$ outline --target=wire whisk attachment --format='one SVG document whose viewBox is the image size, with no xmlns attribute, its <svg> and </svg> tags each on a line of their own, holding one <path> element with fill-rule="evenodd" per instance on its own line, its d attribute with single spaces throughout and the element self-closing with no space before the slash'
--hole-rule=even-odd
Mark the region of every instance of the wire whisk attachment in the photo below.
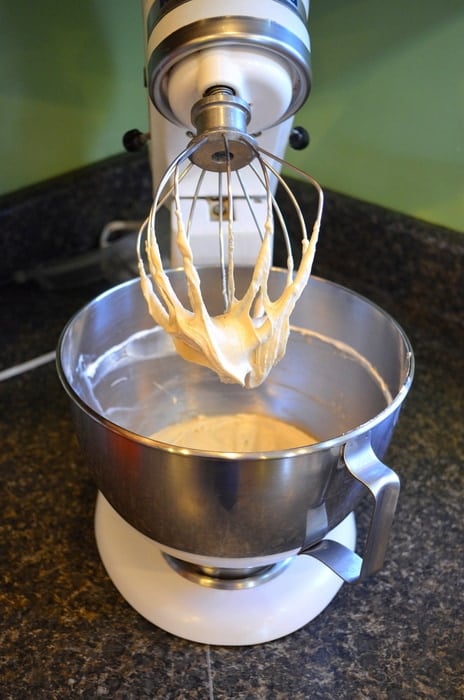
<svg viewBox="0 0 464 700">
<path fill-rule="evenodd" d="M 209 367 L 226 383 L 237 383 L 248 388 L 259 386 L 266 378 L 272 368 L 284 355 L 290 330 L 290 315 L 310 276 L 320 227 L 323 207 L 323 193 L 319 184 L 309 175 L 260 148 L 252 137 L 242 133 L 234 134 L 232 147 L 229 132 L 213 131 L 192 140 L 167 169 L 157 189 L 149 215 L 140 230 L 137 243 L 138 265 L 143 293 L 151 316 L 173 339 L 176 350 L 186 360 Z M 204 209 L 198 203 L 215 202 L 215 232 L 216 264 L 221 271 L 219 295 L 223 297 L 223 312 L 211 316 L 202 297 L 201 281 L 197 270 L 205 261 L 195 256 L 195 236 L 201 234 L 206 225 Z M 182 263 L 187 286 L 189 305 L 185 305 L 180 301 L 163 266 L 157 235 L 157 217 L 160 207 L 171 197 L 174 202 L 174 246 Z M 312 184 L 318 192 L 317 214 L 309 237 L 302 211 L 291 189 L 278 172 L 277 163 L 285 165 Z M 278 299 L 269 298 L 267 283 L 272 264 L 274 230 L 276 221 L 287 251 L 286 281 Z M 291 241 L 286 222 L 273 194 L 273 185 L 277 179 L 294 209 L 301 242 L 301 262 L 295 272 Z M 245 238 L 240 231 L 240 243 L 249 254 L 250 277 L 248 286 L 244 293 L 237 294 L 234 273 L 237 255 L 237 231 L 242 219 L 247 221 Z M 245 166 L 234 169 L 233 156 L 238 146 L 248 162 Z M 214 172 L 201 167 L 202 151 L 205 147 L 207 155 L 217 166 Z M 185 198 L 182 192 L 183 181 L 197 182 Z"/>
</svg>

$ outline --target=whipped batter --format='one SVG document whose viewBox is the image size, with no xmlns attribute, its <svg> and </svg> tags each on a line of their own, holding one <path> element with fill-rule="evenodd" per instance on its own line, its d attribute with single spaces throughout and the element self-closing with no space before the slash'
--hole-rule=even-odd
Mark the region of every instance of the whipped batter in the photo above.
<svg viewBox="0 0 464 700">
<path fill-rule="evenodd" d="M 238 414 L 199 415 L 192 419 L 168 426 L 161 430 L 154 433 L 151 437 L 157 440 L 181 447 L 208 451 L 223 452 L 250 452 L 275 451 L 295 448 L 316 443 L 317 441 L 313 436 L 287 422 L 268 416 L 249 413 L 236 413 Z"/>
<path fill-rule="evenodd" d="M 175 192 L 177 225 L 176 244 L 182 256 L 191 310 L 184 307 L 173 290 L 168 276 L 164 271 L 155 231 L 155 213 L 153 209 L 147 222 L 147 234 L 146 249 L 151 280 L 139 254 L 139 269 L 142 290 L 152 317 L 173 339 L 176 350 L 184 359 L 211 368 L 224 383 L 237 383 L 248 388 L 257 387 L 265 380 L 272 367 L 284 356 L 290 329 L 290 316 L 310 276 L 319 230 L 319 217 L 316 221 L 310 239 L 304 238 L 302 242 L 302 256 L 299 268 L 294 278 L 290 269 L 282 296 L 271 302 L 267 292 L 267 281 L 272 262 L 273 219 L 269 213 L 265 224 L 263 240 L 248 289 L 240 300 L 234 297 L 233 266 L 228 271 L 228 308 L 223 314 L 211 317 L 203 301 L 199 276 L 194 264 L 192 252 L 182 219 L 177 180 Z"/>
</svg>

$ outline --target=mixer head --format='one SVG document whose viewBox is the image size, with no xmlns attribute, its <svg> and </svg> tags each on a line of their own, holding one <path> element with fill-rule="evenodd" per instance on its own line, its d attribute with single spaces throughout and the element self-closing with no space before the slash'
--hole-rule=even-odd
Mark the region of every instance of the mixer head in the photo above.
<svg viewBox="0 0 464 700">
<path fill-rule="evenodd" d="M 144 0 L 144 9 L 147 53 L 146 62 L 146 82 L 151 103 L 152 167 L 156 187 L 166 167 L 183 148 L 193 129 L 200 135 L 218 130 L 227 132 L 232 155 L 232 169 L 240 168 L 252 154 L 235 136 L 236 132 L 250 134 L 259 139 L 261 147 L 282 157 L 287 145 L 292 116 L 305 101 L 310 91 L 311 84 L 309 36 L 307 26 L 310 0 L 270 0 L 253 4 L 246 0 L 170 0 L 163 2 Z M 206 147 L 196 153 L 203 169 L 217 171 L 218 165 Z M 244 161 L 238 154 L 247 154 Z"/>
</svg>

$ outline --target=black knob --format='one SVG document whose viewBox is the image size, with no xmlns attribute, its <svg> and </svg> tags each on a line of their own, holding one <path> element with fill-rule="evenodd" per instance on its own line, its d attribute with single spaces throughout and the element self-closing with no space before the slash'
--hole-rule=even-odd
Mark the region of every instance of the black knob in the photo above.
<svg viewBox="0 0 464 700">
<path fill-rule="evenodd" d="M 137 129 L 131 129 L 124 134 L 122 139 L 124 147 L 128 152 L 133 152 L 140 151 L 146 144 L 150 137 L 150 135 L 142 132 Z"/>
<path fill-rule="evenodd" d="M 289 143 L 292 148 L 296 150 L 301 150 L 307 147 L 310 141 L 310 137 L 308 131 L 304 127 L 300 126 L 295 126 L 291 131 L 289 139 Z"/>
</svg>

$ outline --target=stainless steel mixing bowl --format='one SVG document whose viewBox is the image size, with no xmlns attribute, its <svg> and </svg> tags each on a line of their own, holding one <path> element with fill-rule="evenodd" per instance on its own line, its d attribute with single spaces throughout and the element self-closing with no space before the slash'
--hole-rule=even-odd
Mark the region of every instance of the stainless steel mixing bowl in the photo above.
<svg viewBox="0 0 464 700">
<path fill-rule="evenodd" d="M 285 356 L 261 387 L 251 390 L 221 383 L 210 370 L 186 362 L 175 354 L 171 341 L 150 319 L 137 279 L 105 292 L 80 311 L 63 330 L 58 349 L 58 374 L 70 397 L 76 430 L 100 491 L 128 523 L 166 548 L 183 553 L 186 560 L 210 558 L 215 561 L 275 560 L 288 554 L 302 551 L 321 559 L 347 581 L 357 580 L 381 567 L 399 488 L 398 476 L 381 463 L 413 376 L 413 356 L 410 343 L 398 324 L 380 308 L 345 288 L 322 279 L 312 278 L 292 316 L 293 329 Z M 246 453 L 214 453 L 178 447 L 152 440 L 149 436 L 167 425 L 202 414 L 210 415 L 239 412 L 265 414 L 293 423 L 317 437 L 317 444 L 276 452 Z M 372 523 L 362 558 L 322 538 L 355 508 L 365 493 L 373 495 Z M 217 269 L 201 269 L 202 291 L 211 314 L 222 312 Z M 171 283 L 188 306 L 185 277 L 180 270 L 170 272 Z M 269 282 L 270 298 L 279 295 L 286 273 L 273 269 Z M 248 281 L 248 270 L 239 270 L 237 292 Z"/>
</svg>

